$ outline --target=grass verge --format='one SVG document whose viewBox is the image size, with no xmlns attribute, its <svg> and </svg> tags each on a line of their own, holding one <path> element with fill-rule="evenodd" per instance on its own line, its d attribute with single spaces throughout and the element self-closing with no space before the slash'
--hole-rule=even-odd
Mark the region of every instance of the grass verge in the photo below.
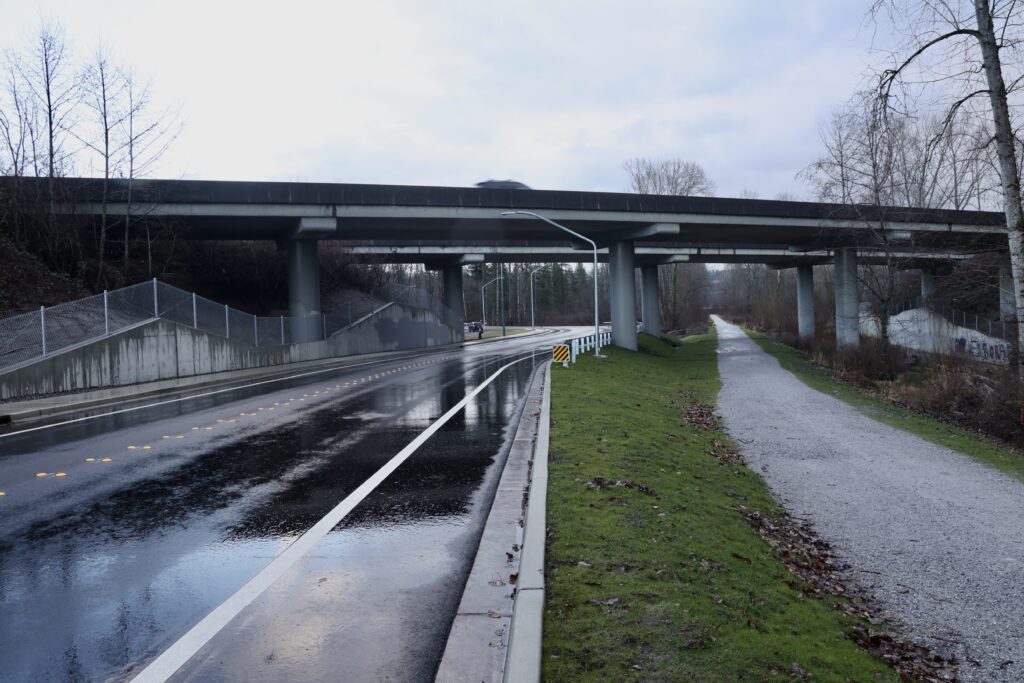
<svg viewBox="0 0 1024 683">
<path fill-rule="evenodd" d="M 832 376 L 811 361 L 806 353 L 770 339 L 759 333 L 744 328 L 747 334 L 765 351 L 776 358 L 783 368 L 790 371 L 809 387 L 838 399 L 858 409 L 865 415 L 883 423 L 915 434 L 930 442 L 952 449 L 1024 482 L 1024 455 L 1013 449 L 989 441 L 977 434 L 871 395 Z"/>
<path fill-rule="evenodd" d="M 741 464 L 726 464 L 709 454 L 729 447 L 722 432 L 689 424 L 683 417 L 694 403 L 713 404 L 719 389 L 714 335 L 687 338 L 677 347 L 641 334 L 639 354 L 611 348 L 605 361 L 585 356 L 569 369 L 552 366 L 552 418 L 548 502 L 549 528 L 543 662 L 545 681 L 629 680 L 769 681 L 808 677 L 821 681 L 896 681 L 899 677 L 885 664 L 861 649 L 849 638 L 854 619 L 804 594 L 806 589 L 738 512 L 739 505 L 769 517 L 782 514 L 759 477 Z"/>
<path fill-rule="evenodd" d="M 502 331 L 500 327 L 495 328 L 489 328 L 485 330 L 482 338 L 485 339 L 504 336 L 510 336 L 525 333 L 533 330 L 529 328 L 514 328 L 510 327 L 506 328 L 506 334 L 502 336 Z M 466 337 L 472 339 L 471 334 Z"/>
</svg>

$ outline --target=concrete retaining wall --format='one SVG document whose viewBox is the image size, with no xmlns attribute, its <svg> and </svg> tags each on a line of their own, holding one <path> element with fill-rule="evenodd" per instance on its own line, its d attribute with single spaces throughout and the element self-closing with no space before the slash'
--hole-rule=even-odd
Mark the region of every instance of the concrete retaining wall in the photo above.
<svg viewBox="0 0 1024 683">
<path fill-rule="evenodd" d="M 429 311 L 393 304 L 323 341 L 260 348 L 214 335 L 163 319 L 152 321 L 96 341 L 62 351 L 24 366 L 0 373 L 0 400 L 19 400 L 42 396 L 141 383 L 350 355 L 436 346 L 462 341 L 462 330 L 453 330 Z"/>
<path fill-rule="evenodd" d="M 1006 341 L 983 334 L 975 330 L 956 325 L 927 309 L 919 308 L 906 311 L 889 318 L 889 336 L 891 344 L 912 350 L 947 355 L 968 355 L 971 359 L 982 362 L 1005 364 L 1009 362 L 1010 346 Z M 878 319 L 870 313 L 862 313 L 860 323 L 861 335 L 877 337 L 881 336 L 881 328 Z"/>
</svg>

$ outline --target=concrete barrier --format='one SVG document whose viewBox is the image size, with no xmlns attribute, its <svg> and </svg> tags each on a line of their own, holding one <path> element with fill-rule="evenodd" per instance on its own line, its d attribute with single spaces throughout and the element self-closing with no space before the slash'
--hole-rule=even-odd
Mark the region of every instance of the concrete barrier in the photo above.
<svg viewBox="0 0 1024 683">
<path fill-rule="evenodd" d="M 1011 346 L 1004 340 L 986 335 L 976 330 L 956 325 L 934 312 L 924 308 L 914 308 L 889 317 L 889 339 L 891 344 L 907 349 L 946 355 L 964 355 L 975 361 L 998 364 L 1008 364 Z M 879 321 L 873 314 L 862 312 L 860 323 L 861 335 L 873 337 L 881 337 L 881 328 Z"/>
<path fill-rule="evenodd" d="M 322 341 L 267 347 L 259 347 L 214 335 L 164 319 L 152 320 L 104 338 L 67 349 L 4 371 L 0 375 L 0 400 L 22 400 L 36 397 L 215 373 L 351 355 L 436 346 L 462 341 L 462 330 L 453 330 L 430 311 L 392 304 Z"/>
</svg>

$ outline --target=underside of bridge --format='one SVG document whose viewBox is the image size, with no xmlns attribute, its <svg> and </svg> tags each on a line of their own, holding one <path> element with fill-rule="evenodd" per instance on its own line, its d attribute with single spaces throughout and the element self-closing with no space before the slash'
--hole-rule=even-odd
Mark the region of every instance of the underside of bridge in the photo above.
<svg viewBox="0 0 1024 683">
<path fill-rule="evenodd" d="M 293 315 L 316 314 L 320 309 L 319 274 L 315 271 L 318 241 L 337 240 L 356 256 L 374 262 L 421 263 L 442 273 L 445 303 L 456 312 L 462 311 L 462 265 L 483 262 L 591 262 L 591 246 L 541 220 L 525 216 L 503 216 L 503 210 L 531 211 L 595 241 L 599 260 L 609 262 L 614 344 L 636 349 L 634 268 L 642 269 L 643 319 L 648 331 L 660 333 L 657 266 L 670 263 L 760 263 L 779 268 L 797 268 L 799 327 L 802 338 L 813 335 L 813 266 L 834 264 L 836 271 L 836 331 L 839 347 L 858 344 L 857 265 L 898 262 L 901 268 L 920 268 L 927 272 L 979 252 L 1007 252 L 1005 219 L 1002 213 L 899 208 L 783 201 L 584 192 L 342 184 L 149 180 L 132 180 L 130 206 L 128 181 L 113 181 L 103 202 L 101 179 L 60 179 L 58 209 L 69 222 L 93 220 L 100 213 L 173 218 L 188 239 L 272 239 L 288 251 L 290 301 Z M 18 191 L 43 191 L 43 179 L 18 178 Z"/>
</svg>

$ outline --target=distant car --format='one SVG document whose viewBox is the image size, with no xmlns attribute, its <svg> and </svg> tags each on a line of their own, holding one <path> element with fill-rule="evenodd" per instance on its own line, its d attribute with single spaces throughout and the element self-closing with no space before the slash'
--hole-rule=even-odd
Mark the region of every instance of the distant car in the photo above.
<svg viewBox="0 0 1024 683">
<path fill-rule="evenodd" d="M 468 325 L 468 332 L 475 333 L 483 331 L 483 327 L 482 323 L 478 322 L 469 322 Z"/>
<path fill-rule="evenodd" d="M 489 189 L 503 189 L 526 190 L 530 190 L 531 188 L 523 183 L 509 179 L 503 180 L 496 180 L 492 179 L 477 183 L 475 187 Z"/>
</svg>

